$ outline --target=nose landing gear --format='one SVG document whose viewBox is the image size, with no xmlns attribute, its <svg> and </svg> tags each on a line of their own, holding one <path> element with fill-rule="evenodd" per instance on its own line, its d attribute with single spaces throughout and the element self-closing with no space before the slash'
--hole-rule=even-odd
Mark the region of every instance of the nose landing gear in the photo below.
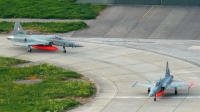
<svg viewBox="0 0 200 112">
<path fill-rule="evenodd" d="M 64 48 L 63 53 L 66 53 L 65 44 L 64 42 L 63 46 L 63 50 Z"/>
<path fill-rule="evenodd" d="M 28 48 L 28 52 L 32 52 L 31 46 L 29 44 Z"/>
</svg>

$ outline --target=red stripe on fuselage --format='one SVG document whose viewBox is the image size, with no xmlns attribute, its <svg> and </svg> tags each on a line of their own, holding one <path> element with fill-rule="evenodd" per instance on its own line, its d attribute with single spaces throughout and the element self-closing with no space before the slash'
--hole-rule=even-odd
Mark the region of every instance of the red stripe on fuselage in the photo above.
<svg viewBox="0 0 200 112">
<path fill-rule="evenodd" d="M 158 97 L 162 96 L 162 95 L 164 92 L 164 90 L 159 91 L 156 95 L 156 97 Z"/>
<path fill-rule="evenodd" d="M 54 51 L 59 49 L 55 46 L 41 45 L 32 45 L 32 47 L 33 47 L 40 50 L 47 50 Z"/>
</svg>

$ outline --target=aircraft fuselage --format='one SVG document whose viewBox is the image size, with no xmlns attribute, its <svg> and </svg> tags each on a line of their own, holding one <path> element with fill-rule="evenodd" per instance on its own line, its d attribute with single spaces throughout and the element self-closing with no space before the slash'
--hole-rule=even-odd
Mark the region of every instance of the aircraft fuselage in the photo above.
<svg viewBox="0 0 200 112">
<path fill-rule="evenodd" d="M 170 85 L 173 79 L 173 76 L 171 75 L 167 77 L 165 77 L 159 80 L 154 83 L 153 88 L 152 86 L 149 94 L 149 97 L 153 97 L 154 96 L 159 92 L 163 90 L 169 85 Z"/>
</svg>

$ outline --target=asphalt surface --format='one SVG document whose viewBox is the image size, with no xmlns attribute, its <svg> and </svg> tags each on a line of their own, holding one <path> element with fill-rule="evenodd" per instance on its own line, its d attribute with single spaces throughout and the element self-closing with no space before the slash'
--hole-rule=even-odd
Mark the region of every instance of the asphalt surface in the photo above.
<svg viewBox="0 0 200 112">
<path fill-rule="evenodd" d="M 61 67 L 77 71 L 89 77 L 97 84 L 98 90 L 97 94 L 90 102 L 70 111 L 75 112 L 127 112 L 131 111 L 146 112 L 161 110 L 164 112 L 169 112 L 176 111 L 174 112 L 190 111 L 197 112 L 200 108 L 200 93 L 198 90 L 200 89 L 199 82 L 200 78 L 198 74 L 200 70 L 197 63 L 187 62 L 182 59 L 183 55 L 178 59 L 173 56 L 169 56 L 161 55 L 157 50 L 157 53 L 148 52 L 149 46 L 161 48 L 172 45 L 176 47 L 162 50 L 169 55 L 172 49 L 178 50 L 178 55 L 187 50 L 191 51 L 196 50 L 198 51 L 198 46 L 184 40 L 182 46 L 178 45 L 176 41 L 169 41 L 158 40 L 153 42 L 146 40 L 140 40 L 130 39 L 128 43 L 127 40 L 121 39 L 88 38 L 66 38 L 68 39 L 85 46 L 82 48 L 75 48 L 77 49 L 67 48 L 67 54 L 62 53 L 62 47 L 59 47 L 59 50 L 54 52 L 50 51 L 45 51 L 35 50 L 31 53 L 27 53 L 27 48 L 9 45 L 5 35 L 0 37 L 0 55 L 17 58 L 30 60 L 36 63 L 48 62 Z M 166 63 L 168 61 L 171 72 L 174 76 L 175 80 L 179 80 L 184 81 L 181 83 L 187 83 L 194 82 L 195 86 L 188 91 L 187 87 L 178 88 L 178 96 L 174 95 L 174 89 L 166 90 L 163 96 L 159 98 L 154 103 L 153 98 L 148 98 L 147 88 L 137 86 L 132 88 L 132 85 L 136 82 L 151 83 L 155 80 L 157 80 L 161 77 L 164 77 Z M 142 50 L 139 50 L 134 48 L 133 44 L 147 47 Z M 200 53 L 189 54 L 191 56 L 196 56 Z M 181 48 L 186 50 L 179 50 Z"/>
<path fill-rule="evenodd" d="M 194 40 L 192 39 L 198 40 L 200 36 L 200 31 L 199 33 L 200 25 L 200 7 L 180 6 L 144 6 L 135 6 L 127 5 L 123 6 L 119 5 L 121 6 L 113 6 L 109 8 L 96 20 L 90 23 L 90 28 L 76 32 L 75 32 L 73 36 L 76 37 L 93 37 L 116 38 L 122 38 L 153 39 L 185 39 Z"/>
</svg>

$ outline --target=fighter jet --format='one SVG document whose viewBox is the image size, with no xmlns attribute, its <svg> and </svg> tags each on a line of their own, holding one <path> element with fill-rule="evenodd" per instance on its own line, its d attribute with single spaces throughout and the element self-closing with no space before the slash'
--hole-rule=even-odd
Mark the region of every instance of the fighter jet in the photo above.
<svg viewBox="0 0 200 112">
<path fill-rule="evenodd" d="M 175 85 L 174 82 L 181 82 L 183 81 L 173 80 L 174 76 L 172 75 L 170 75 L 170 71 L 168 67 L 168 61 L 166 65 L 166 70 L 165 77 L 160 79 L 160 80 L 155 81 L 155 83 L 154 84 L 144 83 L 140 83 L 136 82 L 132 87 L 136 85 L 147 87 L 148 87 L 148 91 L 149 97 L 153 97 L 154 95 L 154 101 L 156 101 L 156 97 L 162 96 L 161 95 L 165 92 L 163 91 L 170 88 L 174 88 L 175 90 L 175 95 L 177 95 L 177 87 L 181 87 L 185 86 L 189 88 L 195 84 L 191 82 L 191 84 L 190 85 L 182 83 L 178 84 L 176 83 Z"/>
<path fill-rule="evenodd" d="M 19 46 L 23 46 L 28 47 L 28 52 L 32 52 L 32 48 L 34 48 L 42 50 L 58 50 L 57 46 L 63 46 L 63 53 L 66 53 L 66 51 L 65 47 L 82 47 L 84 47 L 80 45 L 73 42 L 71 42 L 58 36 L 52 35 L 27 35 L 21 26 L 19 22 L 15 22 L 14 29 L 11 36 L 8 36 L 7 40 L 12 40 L 13 44 Z M 52 45 L 57 45 L 55 46 Z"/>
</svg>

